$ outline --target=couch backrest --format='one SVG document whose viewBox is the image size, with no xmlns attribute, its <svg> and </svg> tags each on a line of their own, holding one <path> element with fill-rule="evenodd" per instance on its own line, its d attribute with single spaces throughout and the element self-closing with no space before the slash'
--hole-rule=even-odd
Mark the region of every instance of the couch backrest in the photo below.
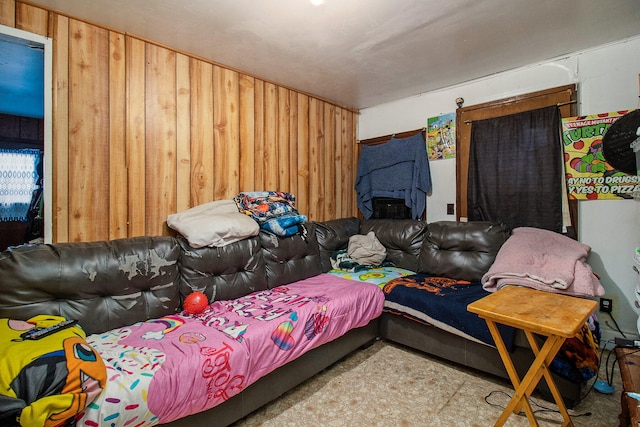
<svg viewBox="0 0 640 427">
<path fill-rule="evenodd" d="M 482 222 L 483 221 L 471 222 L 440 221 L 429 223 L 427 236 L 422 246 L 420 254 L 418 272 L 462 280 L 479 281 L 493 263 L 499 249 L 511 234 L 508 226 L 502 223 Z"/>
<path fill-rule="evenodd" d="M 387 260 L 393 263 L 395 266 L 413 271 L 417 271 L 419 257 L 422 245 L 426 235 L 427 227 L 427 222 L 409 219 L 403 220 L 375 219 L 369 219 L 362 222 L 359 234 L 366 234 L 372 230 L 380 242 L 387 250 Z"/>
<path fill-rule="evenodd" d="M 173 237 L 137 237 L 127 239 L 84 243 L 60 243 L 48 245 L 26 245 L 8 249 L 0 254 L 0 317 L 25 320 L 38 314 L 52 314 L 78 320 L 87 333 L 96 333 L 177 312 L 181 306 L 177 284 L 179 274 L 177 264 L 181 248 Z"/>
<path fill-rule="evenodd" d="M 353 235 L 360 234 L 365 235 L 372 230 L 379 241 L 387 250 L 387 260 L 392 262 L 395 266 L 413 271 L 417 271 L 421 245 L 426 235 L 427 226 L 426 222 L 415 220 L 405 220 L 373 219 L 363 220 L 353 217 L 315 223 L 322 268 L 323 273 L 332 269 L 331 256 L 334 252 L 348 248 L 349 238 Z"/>
<path fill-rule="evenodd" d="M 184 237 L 178 237 L 182 251 L 179 264 L 180 274 L 180 292 L 183 298 L 193 291 L 202 291 L 210 301 L 233 299 L 258 291 L 298 281 L 321 273 L 319 253 L 314 223 L 305 223 L 306 235 L 298 234 L 288 237 L 279 237 L 262 229 L 259 235 L 220 247 L 192 248 Z"/>
<path fill-rule="evenodd" d="M 308 278 L 322 273 L 319 252 L 314 223 L 306 223 L 304 226 L 306 230 L 306 235 L 298 234 L 288 237 L 277 237 L 273 234 L 262 230 L 259 235 L 262 251 L 265 261 L 268 287 L 272 288 Z"/>
<path fill-rule="evenodd" d="M 178 240 L 182 249 L 179 262 L 180 278 L 180 293 L 183 298 L 194 291 L 199 291 L 204 293 L 210 301 L 228 299 L 234 299 L 252 292 L 267 289 L 266 271 L 264 257 L 261 249 L 260 240 L 257 236 L 248 238 L 220 247 L 192 248 L 184 237 L 179 236 Z"/>
<path fill-rule="evenodd" d="M 204 292 L 210 300 L 234 299 L 252 292 L 287 284 L 331 270 L 331 253 L 348 247 L 349 237 L 372 231 L 387 249 L 387 259 L 399 267 L 414 271 L 467 280 L 479 280 L 492 264 L 499 249 L 510 234 L 506 225 L 480 222 L 469 223 L 443 222 L 426 223 L 414 220 L 361 220 L 354 217 L 317 223 L 306 223 L 307 236 L 277 237 L 267 232 L 221 247 L 192 248 L 183 237 L 143 237 L 84 243 L 60 243 L 48 245 L 23 245 L 0 253 L 0 316 L 24 320 L 38 314 L 59 315 L 78 320 L 88 333 L 95 333 L 178 312 L 183 298 L 195 290 Z"/>
<path fill-rule="evenodd" d="M 335 251 L 347 249 L 350 236 L 360 233 L 361 220 L 352 216 L 351 218 L 344 218 L 315 223 L 316 236 L 318 244 L 322 271 L 327 272 L 332 269 L 331 260 L 331 256 Z"/>
</svg>

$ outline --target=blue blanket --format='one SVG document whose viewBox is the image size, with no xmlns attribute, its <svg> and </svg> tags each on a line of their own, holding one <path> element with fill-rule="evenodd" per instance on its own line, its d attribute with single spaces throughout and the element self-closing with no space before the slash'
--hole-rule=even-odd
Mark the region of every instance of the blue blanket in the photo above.
<svg viewBox="0 0 640 427">
<path fill-rule="evenodd" d="M 484 320 L 467 310 L 467 305 L 489 294 L 479 282 L 471 282 L 439 277 L 435 277 L 423 274 L 416 274 L 395 279 L 387 283 L 383 289 L 385 296 L 385 311 L 405 316 L 418 321 L 430 323 L 439 322 L 489 345 L 495 346 L 494 341 Z M 515 333 L 515 329 L 502 325 L 497 325 L 508 350 L 512 352 Z"/>
<path fill-rule="evenodd" d="M 281 237 L 288 237 L 300 233 L 306 240 L 306 230 L 303 225 L 308 219 L 305 215 L 301 215 L 294 206 L 295 200 L 295 196 L 289 193 L 272 191 L 263 191 L 261 192 L 242 192 L 235 196 L 234 200 L 240 212 L 250 216 L 257 221 L 261 228 L 274 234 Z"/>
<path fill-rule="evenodd" d="M 355 187 L 357 194 L 357 201 L 358 207 L 365 218 L 370 218 L 373 213 L 373 197 L 387 197 L 405 199 L 405 205 L 411 208 L 413 218 L 417 219 L 421 218 L 426 206 L 426 196 L 431 190 L 432 185 L 426 147 L 422 134 L 419 133 L 413 136 L 401 139 L 393 138 L 388 142 L 380 145 L 363 146 L 358 163 Z"/>
<path fill-rule="evenodd" d="M 385 300 L 384 311 L 404 316 L 410 319 L 440 327 L 463 336 L 469 336 L 489 345 L 496 346 L 484 320 L 467 310 L 468 304 L 490 294 L 477 282 L 471 282 L 419 274 L 392 279 L 384 286 Z M 575 337 L 567 339 L 551 364 L 551 371 L 573 382 L 581 384 L 591 379 L 597 374 L 599 365 L 599 343 L 601 334 L 597 317 L 593 314 Z M 515 329 L 498 323 L 498 328 L 508 350 L 513 352 L 515 333 Z"/>
<path fill-rule="evenodd" d="M 279 216 L 267 220 L 259 226 L 260 227 L 278 236 L 287 237 L 300 233 L 306 236 L 306 232 L 302 224 L 307 223 L 307 218 L 305 215 L 295 214 L 287 214 Z"/>
</svg>

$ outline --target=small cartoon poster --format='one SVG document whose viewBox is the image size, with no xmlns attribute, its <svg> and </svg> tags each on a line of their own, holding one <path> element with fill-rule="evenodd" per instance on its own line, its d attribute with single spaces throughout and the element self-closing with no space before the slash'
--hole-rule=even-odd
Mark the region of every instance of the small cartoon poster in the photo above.
<svg viewBox="0 0 640 427">
<path fill-rule="evenodd" d="M 632 193 L 638 189 L 639 183 L 639 175 L 630 175 L 616 169 L 607 162 L 603 152 L 603 137 L 614 122 L 628 112 L 627 110 L 615 112 L 566 118 L 562 120 L 562 131 L 567 189 L 570 199 L 579 200 L 615 200 L 632 198 Z"/>
<path fill-rule="evenodd" d="M 427 119 L 427 150 L 429 160 L 456 158 L 456 143 L 455 138 L 456 134 L 455 123 L 455 113 L 450 113 Z"/>
</svg>

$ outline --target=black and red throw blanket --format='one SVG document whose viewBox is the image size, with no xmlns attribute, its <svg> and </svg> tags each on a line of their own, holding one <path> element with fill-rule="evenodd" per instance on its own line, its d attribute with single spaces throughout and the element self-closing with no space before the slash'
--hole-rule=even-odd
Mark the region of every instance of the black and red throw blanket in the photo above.
<svg viewBox="0 0 640 427">
<path fill-rule="evenodd" d="M 395 279 L 389 282 L 384 286 L 385 300 L 384 311 L 404 316 L 421 322 L 430 324 L 458 335 L 493 346 L 496 346 L 485 321 L 467 310 L 468 304 L 490 294 L 482 286 L 480 282 L 472 282 L 440 277 L 435 277 L 423 274 L 416 274 Z M 515 329 L 502 325 L 498 326 L 506 346 L 510 352 L 513 347 Z"/>
</svg>

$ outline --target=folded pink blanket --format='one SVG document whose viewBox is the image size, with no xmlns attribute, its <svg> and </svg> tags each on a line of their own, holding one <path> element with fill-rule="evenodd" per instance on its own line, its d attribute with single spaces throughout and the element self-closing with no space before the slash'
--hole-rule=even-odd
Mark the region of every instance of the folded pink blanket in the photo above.
<svg viewBox="0 0 640 427">
<path fill-rule="evenodd" d="M 481 280 L 484 289 L 491 292 L 495 291 L 507 285 L 519 285 L 556 293 L 588 297 L 604 295 L 604 289 L 588 264 L 587 259 L 591 249 L 589 246 L 558 233 L 547 230 L 530 227 L 520 227 L 514 229 L 512 234 L 499 251 L 493 264 Z"/>
</svg>

